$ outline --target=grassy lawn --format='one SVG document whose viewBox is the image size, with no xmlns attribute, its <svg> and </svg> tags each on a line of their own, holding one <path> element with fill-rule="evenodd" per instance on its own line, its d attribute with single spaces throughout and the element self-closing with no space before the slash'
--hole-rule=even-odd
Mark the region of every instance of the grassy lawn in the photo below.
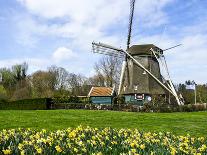
<svg viewBox="0 0 207 155">
<path fill-rule="evenodd" d="M 17 128 L 25 128 L 42 129 L 42 128 L 50 130 L 64 129 L 70 127 L 76 127 L 79 125 L 95 127 L 99 127 L 128 128 L 137 128 L 142 131 L 168 131 L 174 134 L 179 135 L 185 135 L 188 133 L 194 136 L 203 136 L 207 135 L 207 112 L 178 113 L 137 113 L 105 111 L 74 110 L 52 110 L 48 111 L 44 110 L 32 111 L 4 110 L 0 110 L 0 130 L 4 129 Z"/>
</svg>

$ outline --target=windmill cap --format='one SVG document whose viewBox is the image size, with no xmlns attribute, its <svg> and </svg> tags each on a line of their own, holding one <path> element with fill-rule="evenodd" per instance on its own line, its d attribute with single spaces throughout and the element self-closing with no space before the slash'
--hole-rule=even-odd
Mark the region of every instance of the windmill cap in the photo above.
<svg viewBox="0 0 207 155">
<path fill-rule="evenodd" d="M 158 55 L 163 54 L 163 50 L 156 46 L 152 44 L 145 44 L 141 45 L 134 45 L 129 48 L 128 51 L 131 55 L 151 55 L 152 53 L 153 52 L 149 49 L 153 49 L 156 53 Z"/>
</svg>

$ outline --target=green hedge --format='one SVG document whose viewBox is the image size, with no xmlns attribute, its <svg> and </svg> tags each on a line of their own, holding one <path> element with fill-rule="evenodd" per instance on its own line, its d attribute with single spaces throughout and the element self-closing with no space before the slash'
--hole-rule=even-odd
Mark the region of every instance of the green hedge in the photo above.
<svg viewBox="0 0 207 155">
<path fill-rule="evenodd" d="M 85 101 L 75 96 L 69 96 L 71 97 L 59 98 L 45 98 L 27 99 L 14 101 L 8 102 L 9 101 L 0 100 L 0 110 L 38 110 L 55 109 L 77 109 L 75 108 L 81 109 L 85 106 L 83 105 L 89 101 L 87 100 Z M 83 106 L 81 106 L 82 104 Z M 71 105 L 68 105 L 69 104 Z"/>
<path fill-rule="evenodd" d="M 155 106 L 149 103 L 146 104 L 145 103 L 141 110 L 143 112 L 165 112 L 163 113 L 168 112 L 166 113 L 173 112 L 190 112 L 203 111 L 207 111 L 207 105 L 206 103 L 200 104 L 195 104 L 179 105 L 181 106 L 176 105 L 172 105 L 164 104 L 157 106 Z"/>
<path fill-rule="evenodd" d="M 47 106 L 46 102 L 46 98 L 38 98 L 36 99 L 27 99 L 14 101 L 8 102 L 0 102 L 0 110 L 41 110 L 50 109 Z"/>
</svg>

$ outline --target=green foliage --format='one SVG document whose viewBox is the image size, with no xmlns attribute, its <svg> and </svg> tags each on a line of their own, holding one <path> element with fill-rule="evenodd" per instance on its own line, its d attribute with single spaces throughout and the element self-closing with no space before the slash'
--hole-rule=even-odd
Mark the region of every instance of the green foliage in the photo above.
<svg viewBox="0 0 207 155">
<path fill-rule="evenodd" d="M 24 62 L 25 63 L 19 64 L 12 66 L 12 72 L 15 80 L 18 81 L 25 80 L 27 75 L 28 65 L 28 64 Z"/>
<path fill-rule="evenodd" d="M 6 90 L 5 89 L 1 84 L 0 86 L 0 103 L 2 101 L 6 101 L 8 99 Z"/>
<path fill-rule="evenodd" d="M 125 104 L 125 97 L 123 96 L 118 96 L 117 101 L 118 104 Z"/>
<path fill-rule="evenodd" d="M 174 112 L 190 112 L 201 111 L 205 111 L 207 110 L 206 103 L 196 104 L 187 104 L 183 105 L 171 104 L 167 103 L 164 98 L 153 96 L 153 98 L 151 102 L 147 103 L 145 103 L 143 107 L 141 109 L 142 112 L 163 112 L 167 113 Z"/>
<path fill-rule="evenodd" d="M 197 85 L 197 102 L 200 103 L 207 103 L 207 85 Z"/>
<path fill-rule="evenodd" d="M 186 88 L 186 84 L 190 84 L 194 83 L 194 81 L 191 81 L 189 80 L 185 82 L 185 84 L 179 84 L 178 87 L 178 92 L 181 93 L 185 101 L 185 104 L 194 104 L 195 102 L 195 95 L 194 90 L 187 90 Z M 197 103 L 207 103 L 207 84 L 202 84 L 204 85 L 197 84 L 196 87 L 196 91 Z"/>
<path fill-rule="evenodd" d="M 117 96 L 113 98 L 112 103 L 114 105 L 118 104 L 118 96 Z"/>
<path fill-rule="evenodd" d="M 28 81 L 24 81 L 24 85 L 23 87 L 23 84 L 21 84 L 22 86 L 18 88 L 20 89 L 16 89 L 13 93 L 12 97 L 9 99 L 12 101 L 26 99 L 32 98 L 32 89 L 29 83 L 26 82 Z M 23 80 L 22 82 L 20 83 L 23 83 Z"/>
<path fill-rule="evenodd" d="M 115 106 L 119 105 L 125 104 L 125 97 L 123 96 L 118 96 L 114 97 L 112 102 L 114 107 L 117 107 Z"/>
<path fill-rule="evenodd" d="M 46 104 L 46 99 L 44 98 L 38 98 L 36 99 L 27 99 L 14 101 L 8 102 L 4 102 L 0 103 L 0 109 L 3 110 L 43 110 L 47 109 Z"/>
<path fill-rule="evenodd" d="M 149 112 L 153 111 L 154 108 L 152 103 L 145 103 L 142 108 L 142 111 L 145 112 Z"/>
<path fill-rule="evenodd" d="M 15 89 L 16 82 L 15 79 L 11 70 L 6 68 L 2 68 L 0 69 L 0 73 L 2 76 L 2 81 L 1 83 L 5 89 L 7 93 L 8 98 L 9 97 L 13 95 L 12 94 Z"/>
<path fill-rule="evenodd" d="M 33 97 L 36 98 L 53 97 L 55 88 L 55 75 L 45 71 L 39 71 L 35 72 L 32 76 L 32 77 L 31 81 L 33 85 L 32 89 L 33 93 Z"/>
<path fill-rule="evenodd" d="M 6 91 L 6 95 L 9 99 L 14 100 L 19 99 L 23 99 L 31 97 L 30 84 L 30 82 L 28 82 L 27 74 L 28 65 L 25 63 L 21 64 L 18 64 L 11 67 L 13 68 L 2 68 L 0 69 L 0 73 L 2 76 L 2 80 L 1 84 L 2 84 Z"/>
</svg>

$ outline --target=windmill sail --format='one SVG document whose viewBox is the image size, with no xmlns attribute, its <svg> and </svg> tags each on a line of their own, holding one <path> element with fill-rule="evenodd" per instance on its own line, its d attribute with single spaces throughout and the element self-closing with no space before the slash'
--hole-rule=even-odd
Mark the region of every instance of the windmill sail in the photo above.
<svg viewBox="0 0 207 155">
<path fill-rule="evenodd" d="M 129 49 L 131 38 L 132 27 L 133 21 L 134 12 L 135 0 L 131 0 L 130 3 L 130 9 L 129 24 L 128 30 L 127 45 L 127 49 Z"/>
<path fill-rule="evenodd" d="M 99 42 L 99 43 L 92 42 L 92 51 L 95 53 L 103 54 L 105 55 L 117 57 L 123 58 L 125 55 L 123 52 L 123 50 L 109 45 L 104 44 Z"/>
<path fill-rule="evenodd" d="M 125 54 L 125 60 L 123 60 L 121 72 L 120 81 L 118 92 L 118 96 L 120 94 L 123 86 L 124 80 L 127 81 L 128 81 L 128 83 L 130 82 L 129 77 L 130 79 L 129 69 L 127 61 L 127 54 Z M 132 28 L 133 22 L 134 10 L 135 4 L 135 0 L 131 0 L 130 3 L 130 8 L 129 23 L 128 31 L 127 42 L 127 52 L 128 50 L 130 45 L 131 39 Z"/>
<path fill-rule="evenodd" d="M 126 57 L 122 65 L 118 95 L 121 94 L 125 96 L 125 103 L 132 98 L 134 103 L 137 103 L 136 99 L 137 94 L 144 96 L 143 101 L 146 98 L 150 98 L 151 95 L 161 95 L 172 94 L 176 98 L 178 105 L 180 102 L 177 94 L 170 79 L 169 82 L 171 83 L 164 83 L 163 78 L 160 72 L 160 68 L 158 59 L 163 56 L 163 50 L 152 44 L 140 45 L 134 45 L 130 47 L 132 29 L 134 12 L 135 0 L 130 0 L 130 10 L 129 23 L 127 41 L 127 49 L 125 50 L 101 43 L 97 43 L 93 42 L 92 45 L 93 52 L 102 54 L 122 58 Z M 171 48 L 174 48 L 181 45 L 178 45 Z"/>
</svg>

